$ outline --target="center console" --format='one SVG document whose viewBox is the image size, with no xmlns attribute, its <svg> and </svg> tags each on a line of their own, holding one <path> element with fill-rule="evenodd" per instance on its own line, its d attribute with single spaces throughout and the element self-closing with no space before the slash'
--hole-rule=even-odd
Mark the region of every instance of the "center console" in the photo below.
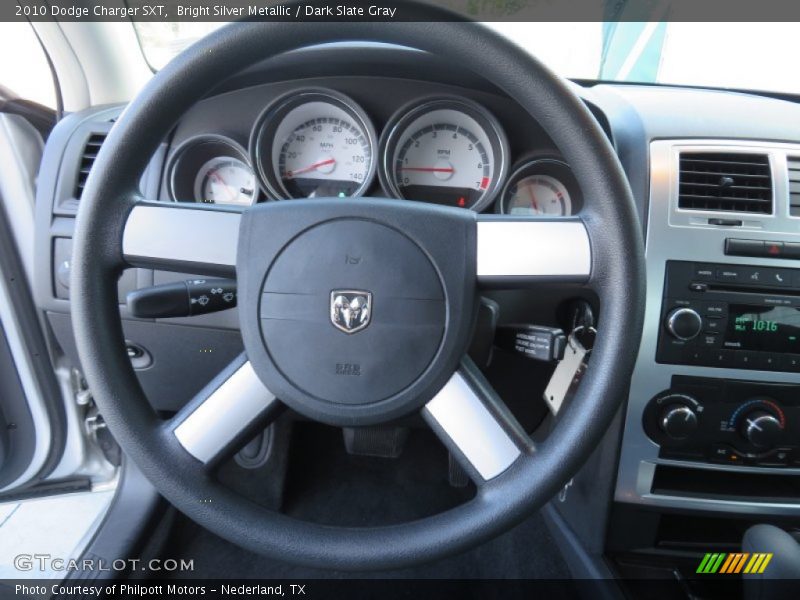
<svg viewBox="0 0 800 600">
<path fill-rule="evenodd" d="M 643 337 L 630 389 L 615 494 L 617 503 L 660 512 L 751 515 L 755 518 L 800 518 L 800 145 L 734 141 L 662 140 L 651 143 L 650 197 L 646 247 L 648 296 Z"/>
</svg>

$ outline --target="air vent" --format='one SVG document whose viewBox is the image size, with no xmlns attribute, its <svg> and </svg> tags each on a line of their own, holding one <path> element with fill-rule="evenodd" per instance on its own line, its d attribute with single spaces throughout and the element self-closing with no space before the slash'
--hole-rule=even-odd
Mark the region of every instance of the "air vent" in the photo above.
<svg viewBox="0 0 800 600">
<path fill-rule="evenodd" d="M 787 159 L 789 186 L 790 212 L 790 216 L 800 216 L 800 157 L 793 157 L 789 156 Z"/>
<path fill-rule="evenodd" d="M 79 170 L 75 187 L 75 198 L 80 199 L 91 168 L 96 158 L 101 146 L 106 138 L 107 134 L 103 133 L 96 133 L 89 136 L 81 156 Z"/>
<path fill-rule="evenodd" d="M 771 174 L 768 155 L 762 154 L 722 153 L 695 153 L 685 152 L 680 155 L 679 198 L 679 207 L 683 209 L 696 210 L 745 212 L 771 214 L 773 198 Z"/>
</svg>

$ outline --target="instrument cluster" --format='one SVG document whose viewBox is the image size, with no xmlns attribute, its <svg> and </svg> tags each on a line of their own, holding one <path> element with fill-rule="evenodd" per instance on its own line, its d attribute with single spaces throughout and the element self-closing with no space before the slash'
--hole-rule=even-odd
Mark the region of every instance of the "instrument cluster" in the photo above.
<svg viewBox="0 0 800 600">
<path fill-rule="evenodd" d="M 172 200 L 247 206 L 262 199 L 277 200 L 320 197 L 340 198 L 370 195 L 377 178 L 383 191 L 377 195 L 483 211 L 495 203 L 495 212 L 512 215 L 553 217 L 574 215 L 580 208 L 580 191 L 571 169 L 556 156 L 526 157 L 512 166 L 508 139 L 498 119 L 481 104 L 459 96 L 444 95 L 422 98 L 399 109 L 384 125 L 380 136 L 366 111 L 350 97 L 328 88 L 308 88 L 285 94 L 268 105 L 257 118 L 246 150 L 231 139 L 216 135 L 191 138 L 174 151 L 168 165 L 169 188 Z"/>
</svg>

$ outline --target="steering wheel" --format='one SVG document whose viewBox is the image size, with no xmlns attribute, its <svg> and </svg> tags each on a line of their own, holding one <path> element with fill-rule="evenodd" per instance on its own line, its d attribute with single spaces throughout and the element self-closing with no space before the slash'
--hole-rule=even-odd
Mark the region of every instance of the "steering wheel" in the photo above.
<svg viewBox="0 0 800 600">
<path fill-rule="evenodd" d="M 459 553 L 509 529 L 546 503 L 582 465 L 602 436 L 626 391 L 640 337 L 644 308 L 643 243 L 630 189 L 615 153 L 599 125 L 568 84 L 512 43 L 475 23 L 250 23 L 227 25 L 192 46 L 158 73 L 128 106 L 104 143 L 84 192 L 75 233 L 71 291 L 74 329 L 85 378 L 114 437 L 160 492 L 181 511 L 212 532 L 250 550 L 307 566 L 355 570 L 404 567 Z M 261 59 L 315 44 L 353 40 L 396 44 L 425 51 L 478 71 L 521 105 L 547 131 L 574 170 L 586 202 L 579 216 L 559 219 L 510 218 L 415 202 L 368 198 L 268 202 L 245 209 L 146 201 L 138 190 L 139 178 L 153 153 L 182 114 L 219 81 Z M 419 412 L 471 477 L 477 488 L 474 498 L 448 511 L 412 522 L 369 528 L 337 527 L 300 521 L 262 507 L 229 490 L 214 478 L 212 469 L 268 424 L 283 405 L 324 424 L 353 427 L 377 424 Z M 545 441 L 535 445 L 475 367 L 465 357 L 481 288 L 531 287 L 551 281 L 578 282 L 595 291 L 600 301 L 599 325 L 590 363 L 576 394 Z M 132 266 L 238 278 L 241 329 L 246 352 L 173 417 L 163 421 L 149 405 L 126 355 L 115 284 L 121 270 Z"/>
</svg>

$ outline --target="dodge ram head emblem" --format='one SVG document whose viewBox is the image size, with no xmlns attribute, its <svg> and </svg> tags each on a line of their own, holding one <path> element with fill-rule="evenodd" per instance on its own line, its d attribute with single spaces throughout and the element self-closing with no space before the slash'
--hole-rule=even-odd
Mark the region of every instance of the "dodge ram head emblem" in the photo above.
<svg viewBox="0 0 800 600">
<path fill-rule="evenodd" d="M 372 299 L 372 292 L 357 290 L 335 290 L 331 292 L 330 309 L 330 316 L 332 324 L 341 331 L 351 334 L 364 329 L 368 326 L 371 317 Z"/>
</svg>

